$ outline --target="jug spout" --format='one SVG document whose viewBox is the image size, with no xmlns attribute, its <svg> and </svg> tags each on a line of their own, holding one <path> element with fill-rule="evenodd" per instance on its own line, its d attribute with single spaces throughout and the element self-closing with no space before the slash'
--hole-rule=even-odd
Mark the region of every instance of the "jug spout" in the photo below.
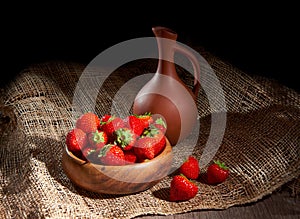
<svg viewBox="0 0 300 219">
<path fill-rule="evenodd" d="M 177 36 L 178 36 L 176 32 L 169 28 L 160 26 L 154 26 L 156 27 L 152 27 L 152 30 L 155 36 L 155 37 L 166 38 L 172 40 L 177 40 Z"/>
</svg>

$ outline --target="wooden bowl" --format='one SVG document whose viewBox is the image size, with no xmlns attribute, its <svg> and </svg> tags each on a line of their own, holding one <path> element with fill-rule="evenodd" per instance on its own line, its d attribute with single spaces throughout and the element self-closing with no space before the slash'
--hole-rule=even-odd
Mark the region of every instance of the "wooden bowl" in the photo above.
<svg viewBox="0 0 300 219">
<path fill-rule="evenodd" d="M 66 174 L 74 184 L 89 191 L 110 194 L 130 194 L 146 190 L 158 183 L 164 177 L 168 174 L 172 164 L 172 148 L 167 138 L 166 140 L 166 147 L 160 154 L 153 159 L 146 162 L 119 166 L 111 166 L 95 164 L 82 160 L 73 155 L 66 147 L 63 153 L 62 162 L 63 168 Z"/>
</svg>

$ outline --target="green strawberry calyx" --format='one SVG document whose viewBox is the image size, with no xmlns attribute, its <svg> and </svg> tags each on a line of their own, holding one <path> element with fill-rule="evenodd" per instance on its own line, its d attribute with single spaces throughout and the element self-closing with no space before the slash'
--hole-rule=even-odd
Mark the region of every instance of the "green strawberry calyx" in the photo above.
<svg viewBox="0 0 300 219">
<path fill-rule="evenodd" d="M 188 180 L 190 180 L 182 173 L 180 173 L 179 176 L 180 176 Z"/>
<path fill-rule="evenodd" d="M 142 134 L 142 137 L 155 137 L 158 133 L 159 135 L 159 131 L 155 126 L 151 125 L 147 128 L 146 128 Z"/>
<path fill-rule="evenodd" d="M 225 165 L 226 164 L 222 162 L 219 160 L 214 160 L 214 163 L 220 167 L 221 168 L 225 170 L 226 170 L 230 169 Z"/>
<path fill-rule="evenodd" d="M 117 138 L 116 137 L 116 142 L 123 147 L 127 146 L 134 138 L 133 137 L 133 133 L 128 129 L 123 128 L 116 130 L 116 134 Z"/>
<path fill-rule="evenodd" d="M 160 117 L 161 118 L 159 118 L 155 120 L 155 124 L 161 125 L 165 128 L 166 128 L 166 124 L 164 120 Z"/>
<path fill-rule="evenodd" d="M 135 117 L 140 118 L 151 116 L 152 116 L 151 112 L 145 112 L 145 113 L 140 115 L 138 114 L 133 114 Z"/>
<path fill-rule="evenodd" d="M 98 157 L 105 157 L 108 152 L 111 148 L 111 147 L 115 145 L 112 144 L 107 144 L 102 148 L 101 148 L 99 152 Z"/>
<path fill-rule="evenodd" d="M 196 185 L 194 180 L 192 180 L 187 177 L 182 173 L 180 173 L 179 176 L 180 176 L 186 180 L 188 181 L 186 182 L 192 183 L 190 184 Z"/>
<path fill-rule="evenodd" d="M 101 120 L 100 125 L 104 125 L 109 123 L 113 121 L 116 117 L 115 115 L 111 115 L 107 121 L 102 121 Z"/>
<path fill-rule="evenodd" d="M 104 136 L 102 135 L 104 134 L 98 131 L 97 131 L 94 133 L 93 134 L 92 138 L 93 142 L 98 143 L 104 142 L 105 140 Z"/>
</svg>

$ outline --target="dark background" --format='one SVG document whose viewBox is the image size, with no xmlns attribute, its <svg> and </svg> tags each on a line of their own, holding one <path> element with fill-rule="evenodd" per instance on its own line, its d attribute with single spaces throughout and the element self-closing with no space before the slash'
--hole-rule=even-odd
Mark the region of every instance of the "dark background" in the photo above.
<svg viewBox="0 0 300 219">
<path fill-rule="evenodd" d="M 2 38 L 2 58 L 3 62 L 1 76 L 1 86 L 7 84 L 22 70 L 32 64 L 52 60 L 73 61 L 87 63 L 104 50 L 115 44 L 132 38 L 153 36 L 151 28 L 156 25 L 167 26 L 178 33 L 178 39 L 181 43 L 198 45 L 222 59 L 229 62 L 249 74 L 261 75 L 276 80 L 280 83 L 299 91 L 297 76 L 298 51 L 297 47 L 299 38 L 297 34 L 298 20 L 295 6 L 286 4 L 271 5 L 263 6 L 259 4 L 230 5 L 215 3 L 203 6 L 200 1 L 196 5 L 186 2 L 164 6 L 154 2 L 143 2 L 142 5 L 135 5 L 136 9 L 132 6 L 115 3 L 110 6 L 98 5 L 78 5 L 74 8 L 74 4 L 65 6 L 52 4 L 47 4 L 29 7 L 18 5 L 18 11 L 14 6 L 2 9 L 7 12 L 1 20 Z"/>
</svg>

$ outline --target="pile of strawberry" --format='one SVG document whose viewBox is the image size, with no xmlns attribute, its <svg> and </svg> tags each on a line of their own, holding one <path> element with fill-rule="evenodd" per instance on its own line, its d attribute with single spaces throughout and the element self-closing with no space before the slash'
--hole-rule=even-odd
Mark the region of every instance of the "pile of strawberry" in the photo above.
<svg viewBox="0 0 300 219">
<path fill-rule="evenodd" d="M 101 117 L 91 111 L 83 114 L 76 120 L 75 127 L 68 132 L 66 136 L 66 143 L 69 151 L 79 158 L 96 164 L 111 165 L 122 165 L 142 162 L 146 160 L 150 160 L 157 156 L 165 148 L 166 142 L 165 136 L 164 134 L 166 130 L 166 122 L 161 118 L 154 118 L 149 112 L 142 115 L 128 115 L 125 119 L 114 115 L 106 114 Z"/>
<path fill-rule="evenodd" d="M 172 201 L 186 201 L 195 197 L 198 192 L 198 187 L 195 181 L 199 179 L 200 173 L 200 169 L 198 160 L 193 156 L 189 156 L 181 165 L 179 168 L 179 173 L 172 178 L 170 187 L 169 200 Z M 204 182 L 209 185 L 215 185 L 219 184 L 223 182 L 228 178 L 229 174 L 229 168 L 225 164 L 218 160 L 212 162 L 208 167 L 206 171 L 203 175 Z"/>
<path fill-rule="evenodd" d="M 114 115 L 106 114 L 101 117 L 91 112 L 87 112 L 79 117 L 75 123 L 75 127 L 68 132 L 66 136 L 66 143 L 69 151 L 79 158 L 83 160 L 97 164 L 110 165 L 123 165 L 137 163 L 152 159 L 162 152 L 166 145 L 166 140 L 165 136 L 166 128 L 166 124 L 162 117 L 154 118 L 149 112 L 142 115 L 130 115 L 125 118 L 121 118 Z M 179 174 L 172 177 L 170 188 L 169 201 L 186 201 L 195 197 L 198 192 L 198 188 L 196 181 L 200 180 L 200 169 L 198 160 L 194 156 L 190 156 L 183 162 L 179 168 Z M 229 169 L 221 161 L 214 161 L 207 169 L 202 178 L 208 185 L 215 185 L 224 182 L 227 178 L 229 174 Z"/>
</svg>

